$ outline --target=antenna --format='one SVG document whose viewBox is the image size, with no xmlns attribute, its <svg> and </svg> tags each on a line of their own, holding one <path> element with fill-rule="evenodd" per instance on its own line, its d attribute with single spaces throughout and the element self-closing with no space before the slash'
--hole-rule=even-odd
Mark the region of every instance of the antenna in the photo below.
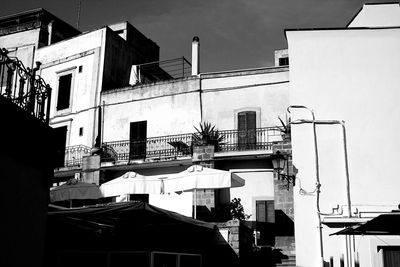
<svg viewBox="0 0 400 267">
<path fill-rule="evenodd" d="M 81 8 L 81 1 L 83 0 L 78 0 L 78 5 L 77 18 L 76 27 L 79 31 L 80 16 Z"/>
</svg>

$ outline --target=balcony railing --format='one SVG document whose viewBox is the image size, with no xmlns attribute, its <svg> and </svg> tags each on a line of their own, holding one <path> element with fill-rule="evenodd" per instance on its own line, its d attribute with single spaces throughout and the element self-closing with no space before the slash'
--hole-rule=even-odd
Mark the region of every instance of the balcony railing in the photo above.
<svg viewBox="0 0 400 267">
<path fill-rule="evenodd" d="M 138 159 L 168 159 L 182 157 L 190 157 L 192 153 L 192 140 L 194 133 L 172 135 L 148 138 L 142 141 L 133 141 L 125 140 L 121 141 L 107 142 L 102 145 L 101 160 L 103 162 L 127 161 Z M 245 151 L 256 150 L 271 150 L 274 143 L 282 141 L 281 134 L 279 130 L 275 127 L 266 127 L 246 131 L 230 130 L 218 131 L 224 138 L 223 143 L 219 145 L 219 152 Z M 91 148 L 83 145 L 78 145 L 65 148 L 64 167 L 82 167 L 82 158 L 91 154 Z"/>
<path fill-rule="evenodd" d="M 40 64 L 38 62 L 36 67 L 32 69 L 25 67 L 21 61 L 16 58 L 12 58 L 8 56 L 8 51 L 4 48 L 0 50 L 0 96 L 4 97 L 20 107 L 40 120 L 48 124 L 49 120 L 50 107 L 51 89 L 40 76 L 36 75 L 36 72 L 39 68 Z"/>
<path fill-rule="evenodd" d="M 177 157 L 191 156 L 192 148 L 192 141 L 193 133 L 187 133 L 189 134 L 172 135 L 157 137 L 153 137 L 140 141 L 134 141 L 126 140 L 120 141 L 106 142 L 105 145 L 112 148 L 117 160 L 144 159 L 159 159 Z M 223 143 L 219 145 L 219 152 L 239 151 L 260 150 L 271 150 L 274 143 L 282 140 L 280 131 L 275 127 L 267 127 L 263 128 L 258 128 L 254 130 L 243 131 L 233 130 L 227 130 L 219 131 L 224 137 Z"/>
<path fill-rule="evenodd" d="M 84 156 L 90 155 L 91 149 L 90 147 L 82 145 L 76 145 L 78 146 L 74 146 L 66 147 L 65 154 L 64 166 L 67 167 L 74 167 L 81 166 L 83 157 Z"/>
</svg>

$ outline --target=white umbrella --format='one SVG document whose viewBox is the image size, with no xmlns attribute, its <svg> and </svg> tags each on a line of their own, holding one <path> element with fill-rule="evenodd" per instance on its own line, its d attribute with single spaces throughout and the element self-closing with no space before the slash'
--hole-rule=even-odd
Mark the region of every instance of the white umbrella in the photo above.
<svg viewBox="0 0 400 267">
<path fill-rule="evenodd" d="M 197 165 L 193 165 L 186 170 L 179 173 L 175 174 L 168 175 L 168 178 L 164 179 L 163 182 L 164 192 L 166 193 L 170 192 L 189 191 L 194 191 L 195 199 L 195 203 L 197 202 L 196 195 L 197 189 L 216 189 L 225 188 L 240 187 L 245 185 L 245 181 L 241 178 L 235 174 L 229 171 L 225 171 L 221 170 L 208 168 Z M 194 212 L 194 218 L 196 218 L 196 206 Z"/>
<path fill-rule="evenodd" d="M 145 176 L 138 174 L 135 172 L 128 172 L 123 175 L 117 178 L 105 183 L 100 186 L 100 190 L 104 197 L 110 197 L 122 195 L 135 194 L 162 194 L 162 176 Z"/>
<path fill-rule="evenodd" d="M 62 201 L 66 200 L 81 199 L 98 199 L 102 197 L 99 187 L 95 184 L 85 183 L 86 182 L 81 182 L 75 179 L 70 179 L 67 183 L 50 189 L 50 202 Z"/>
</svg>

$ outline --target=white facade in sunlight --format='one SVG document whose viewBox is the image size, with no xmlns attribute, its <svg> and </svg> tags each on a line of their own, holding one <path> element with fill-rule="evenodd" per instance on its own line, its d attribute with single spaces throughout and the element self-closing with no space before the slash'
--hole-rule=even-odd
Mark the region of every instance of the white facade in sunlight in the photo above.
<svg viewBox="0 0 400 267">
<path fill-rule="evenodd" d="M 399 2 L 395 3 L 390 3 L 382 4 L 378 3 L 374 4 L 375 3 L 366 4 L 361 8 L 359 12 L 354 18 L 348 25 L 349 28 L 364 27 L 370 27 L 374 28 L 381 27 L 398 27 L 400 24 L 400 6 Z"/>
<path fill-rule="evenodd" d="M 290 105 L 303 105 L 313 109 L 317 120 L 344 120 L 346 128 L 350 184 L 350 193 L 352 218 L 348 218 L 345 162 L 342 129 L 340 125 L 317 125 L 318 154 L 321 190 L 319 203 L 323 224 L 321 245 L 318 228 L 315 159 L 312 125 L 308 124 L 292 126 L 293 163 L 298 170 L 298 182 L 295 189 L 295 229 L 297 266 L 321 266 L 320 251 L 322 244 L 324 260 L 328 262 L 333 256 L 335 266 L 339 266 L 339 259 L 343 254 L 346 266 L 354 266 L 354 259 L 359 258 L 360 266 L 385 266 L 382 262 L 382 254 L 377 246 L 398 246 L 400 241 L 399 237 L 371 236 L 357 236 L 353 239 L 346 236 L 328 236 L 344 228 L 334 228 L 332 223 L 326 222 L 364 221 L 383 212 L 389 212 L 398 208 L 400 201 L 398 190 L 400 182 L 397 176 L 398 154 L 400 143 L 398 136 L 400 116 L 400 74 L 400 28 L 349 28 L 329 30 L 290 30 L 286 32 L 290 54 Z M 390 14 L 397 14 L 396 23 L 389 26 L 400 26 L 400 16 L 398 3 L 391 5 L 366 5 L 350 25 L 354 27 L 361 26 L 379 27 L 386 24 L 379 23 L 375 25 L 376 19 L 371 14 L 388 15 L 381 13 L 383 9 L 391 10 Z M 296 119 L 311 119 L 311 114 L 306 110 L 297 110 L 292 112 L 292 121 Z"/>
</svg>

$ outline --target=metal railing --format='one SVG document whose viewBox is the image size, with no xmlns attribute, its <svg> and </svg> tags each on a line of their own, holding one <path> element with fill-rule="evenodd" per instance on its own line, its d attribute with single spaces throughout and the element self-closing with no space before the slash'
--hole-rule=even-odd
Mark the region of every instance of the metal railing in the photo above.
<svg viewBox="0 0 400 267">
<path fill-rule="evenodd" d="M 187 133 L 189 134 L 172 135 L 157 137 L 150 137 L 145 140 L 137 141 L 124 140 L 120 141 L 106 142 L 105 145 L 112 148 L 116 155 L 116 160 L 120 160 L 141 159 L 145 158 L 152 159 L 157 159 L 188 156 L 191 156 L 192 150 L 192 138 L 194 133 Z M 219 146 L 219 152 L 239 151 L 260 150 L 271 150 L 274 143 L 282 141 L 281 132 L 275 127 L 265 127 L 246 131 L 228 130 L 219 131 L 220 135 L 224 136 L 224 140 Z"/>
<path fill-rule="evenodd" d="M 191 75 L 191 63 L 183 57 L 179 58 L 167 60 L 151 62 L 138 65 L 136 65 L 134 71 L 135 81 L 130 81 L 134 84 L 143 84 L 160 81 L 183 78 Z"/>
<path fill-rule="evenodd" d="M 65 151 L 65 155 L 64 166 L 66 167 L 70 167 L 81 166 L 83 157 L 84 156 L 90 155 L 91 151 L 91 148 L 87 146 L 81 145 L 78 145 L 74 146 L 66 147 Z"/>
<path fill-rule="evenodd" d="M 9 57 L 6 49 L 2 48 L 0 51 L 0 96 L 8 99 L 20 107 L 40 120 L 48 124 L 49 120 L 50 107 L 51 89 L 49 85 L 39 76 L 35 74 L 41 65 L 38 62 L 36 67 L 32 69 L 25 67 L 19 59 Z"/>
</svg>

